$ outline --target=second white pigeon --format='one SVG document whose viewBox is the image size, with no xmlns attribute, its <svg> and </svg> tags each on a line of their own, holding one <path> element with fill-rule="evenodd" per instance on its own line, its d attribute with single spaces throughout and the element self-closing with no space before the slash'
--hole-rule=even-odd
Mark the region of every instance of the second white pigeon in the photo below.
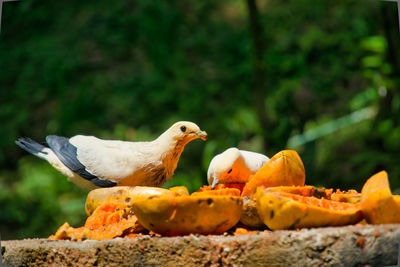
<svg viewBox="0 0 400 267">
<path fill-rule="evenodd" d="M 208 170 L 207 176 L 209 185 L 212 185 L 211 188 L 214 189 L 218 183 L 244 183 L 248 182 L 251 176 L 260 169 L 263 165 L 269 161 L 268 157 L 264 155 L 259 153 L 242 150 L 232 147 L 217 155 L 211 160 Z"/>
<path fill-rule="evenodd" d="M 104 140 L 91 136 L 77 135 L 71 138 L 52 135 L 46 137 L 47 146 L 40 144 L 29 138 L 21 138 L 16 141 L 17 145 L 36 156 L 48 161 L 53 167 L 68 177 L 68 180 L 83 188 L 91 190 L 100 187 L 110 187 L 118 185 L 135 186 L 160 186 L 172 177 L 182 152 L 186 144 L 195 139 L 199 138 L 206 140 L 207 134 L 194 123 L 185 121 L 181 121 L 174 124 L 154 141 L 146 142 L 133 142 L 113 140 Z"/>
</svg>

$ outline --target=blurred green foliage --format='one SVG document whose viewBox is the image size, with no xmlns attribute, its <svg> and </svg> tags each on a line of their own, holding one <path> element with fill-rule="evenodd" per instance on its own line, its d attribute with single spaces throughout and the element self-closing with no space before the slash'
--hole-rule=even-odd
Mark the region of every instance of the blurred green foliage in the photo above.
<svg viewBox="0 0 400 267">
<path fill-rule="evenodd" d="M 395 192 L 400 192 L 398 155 L 400 151 L 400 128 L 399 121 L 400 97 L 395 62 L 390 61 L 391 42 L 381 20 L 384 11 L 376 0 L 354 1 L 337 0 L 258 1 L 264 46 L 263 58 L 266 68 L 265 111 L 270 125 L 260 125 L 254 105 L 255 94 L 250 86 L 253 73 L 252 44 L 249 31 L 246 1 L 123 1 L 111 2 L 100 0 L 95 2 L 32 0 L 4 3 L 0 50 L 0 229 L 3 239 L 30 237 L 45 237 L 53 233 L 65 220 L 76 226 L 82 225 L 85 218 L 83 206 L 87 192 L 76 187 L 45 162 L 22 151 L 13 142 L 19 137 L 25 135 L 42 142 L 48 134 L 71 136 L 77 134 L 95 135 L 101 138 L 131 140 L 152 140 L 177 120 L 191 120 L 209 133 L 208 142 L 194 141 L 185 148 L 174 177 L 166 186 L 185 185 L 193 192 L 205 183 L 208 164 L 214 155 L 232 146 L 265 153 L 269 156 L 285 148 L 290 137 L 303 134 L 356 111 L 368 107 L 376 111 L 372 118 L 341 128 L 294 148 L 299 151 L 306 166 L 307 184 L 360 189 L 365 180 L 376 171 L 387 169 Z M 395 18 L 390 32 L 398 31 Z M 264 150 L 263 145 L 266 139 L 271 146 Z"/>
</svg>

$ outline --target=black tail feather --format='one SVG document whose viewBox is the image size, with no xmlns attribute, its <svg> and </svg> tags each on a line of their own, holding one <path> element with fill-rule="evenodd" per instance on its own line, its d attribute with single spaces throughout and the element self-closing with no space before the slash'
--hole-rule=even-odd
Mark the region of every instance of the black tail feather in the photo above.
<svg viewBox="0 0 400 267">
<path fill-rule="evenodd" d="M 43 152 L 42 150 L 47 147 L 29 138 L 25 137 L 22 138 L 20 138 L 16 141 L 15 142 L 18 146 L 30 153 L 41 158 L 43 157 L 38 153 L 47 154 L 47 152 Z"/>
</svg>

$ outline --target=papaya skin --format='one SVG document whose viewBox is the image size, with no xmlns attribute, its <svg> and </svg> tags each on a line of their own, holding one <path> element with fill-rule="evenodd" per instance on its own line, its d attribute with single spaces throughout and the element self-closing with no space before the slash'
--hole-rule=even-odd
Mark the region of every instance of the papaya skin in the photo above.
<svg viewBox="0 0 400 267">
<path fill-rule="evenodd" d="M 134 202 L 132 208 L 142 226 L 151 231 L 166 236 L 174 236 L 191 234 L 220 234 L 231 228 L 239 221 L 242 211 L 242 206 L 243 202 L 241 197 L 230 196 L 206 195 L 206 196 L 166 197 L 142 199 Z"/>
<path fill-rule="evenodd" d="M 293 194 L 281 192 L 269 192 L 261 188 L 257 188 L 255 196 L 256 196 L 257 209 L 261 219 L 268 227 L 273 230 L 292 229 L 310 227 L 339 226 L 358 223 L 363 217 L 359 204 L 345 203 L 322 199 L 318 199 L 314 197 L 305 197 Z"/>
<path fill-rule="evenodd" d="M 242 214 L 240 218 L 240 222 L 249 229 L 255 230 L 264 229 L 266 228 L 264 223 L 261 219 L 258 213 L 256 203 L 254 200 L 251 200 L 247 197 L 243 199 L 244 204 L 243 205 L 243 210 Z"/>
<path fill-rule="evenodd" d="M 172 197 L 180 194 L 185 194 L 181 189 L 177 192 L 170 190 L 161 188 L 136 186 L 137 187 L 123 186 L 117 186 L 115 187 L 105 188 L 101 188 L 90 191 L 86 199 L 85 209 L 87 216 L 91 215 L 97 207 L 105 203 L 124 204 L 128 205 L 130 207 L 134 201 L 143 197 L 144 196 L 148 197 L 150 195 L 155 196 L 159 196 L 163 195 Z"/>
<path fill-rule="evenodd" d="M 400 205 L 398 196 L 393 196 L 390 189 L 387 172 L 386 171 L 382 171 L 369 178 L 362 188 L 361 195 L 361 208 L 364 214 L 366 221 L 371 224 L 379 224 L 400 223 Z"/>
<path fill-rule="evenodd" d="M 393 196 L 395 201 L 399 206 L 400 204 L 400 195 L 395 195 Z"/>
<path fill-rule="evenodd" d="M 303 163 L 300 157 L 296 151 L 292 150 L 283 150 L 274 155 L 261 169 L 257 171 L 243 189 L 242 196 L 247 196 L 251 194 L 259 186 L 269 187 L 282 186 L 304 186 L 305 182 L 305 171 Z"/>
</svg>

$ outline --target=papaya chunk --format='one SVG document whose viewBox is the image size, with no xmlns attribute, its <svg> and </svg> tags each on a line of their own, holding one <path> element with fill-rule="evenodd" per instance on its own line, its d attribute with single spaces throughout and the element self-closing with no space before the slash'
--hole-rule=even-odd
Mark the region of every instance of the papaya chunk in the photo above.
<svg viewBox="0 0 400 267">
<path fill-rule="evenodd" d="M 271 187 L 264 189 L 268 192 L 284 192 L 294 194 L 311 197 L 323 198 L 340 202 L 345 202 L 356 203 L 360 202 L 361 194 L 356 191 L 352 189 L 347 191 L 342 191 L 338 189 L 334 190 L 335 189 L 327 189 L 323 187 L 305 186 L 278 186 L 276 187 Z"/>
<path fill-rule="evenodd" d="M 304 196 L 315 196 L 319 194 L 315 192 L 319 189 L 313 186 L 282 186 L 270 187 L 264 188 L 266 187 L 262 186 L 267 192 L 283 192 L 287 193 L 296 194 Z M 319 190 L 324 197 L 328 198 L 326 193 Z"/>
<path fill-rule="evenodd" d="M 292 229 L 308 227 L 339 226 L 343 225 L 354 224 L 358 222 L 363 218 L 359 202 L 358 204 L 333 201 L 323 198 L 318 198 L 310 196 L 304 196 L 283 192 L 268 192 L 268 190 L 257 188 L 256 195 L 256 200 L 258 213 L 263 222 L 272 230 L 287 229 Z"/>
<path fill-rule="evenodd" d="M 139 222 L 147 229 L 156 233 L 167 236 L 174 236 L 192 234 L 220 234 L 234 226 L 238 222 L 242 212 L 242 200 L 240 196 L 218 195 L 209 195 L 208 192 L 200 192 L 195 195 L 179 197 L 165 197 L 141 199 L 133 203 L 132 208 L 138 218 Z"/>
<path fill-rule="evenodd" d="M 86 199 L 85 208 L 86 213 L 89 217 L 97 207 L 105 203 L 124 204 L 130 207 L 133 201 L 140 198 L 144 195 L 147 196 L 150 194 L 154 197 L 164 195 L 172 196 L 176 196 L 180 194 L 184 194 L 184 189 L 180 188 L 176 188 L 175 190 L 170 190 L 161 188 L 151 187 L 135 186 L 137 187 L 123 186 L 117 186 L 115 187 L 105 188 L 101 188 L 90 191 Z"/>
<path fill-rule="evenodd" d="M 361 196 L 361 194 L 357 192 L 358 191 L 352 189 L 346 192 L 343 192 L 339 190 L 337 190 L 333 193 L 332 194 L 330 199 L 333 200 L 343 202 L 357 203 L 360 202 Z"/>
<path fill-rule="evenodd" d="M 168 189 L 174 192 L 179 196 L 189 196 L 189 192 L 188 189 L 184 186 L 174 186 L 176 187 L 172 187 Z"/>
<path fill-rule="evenodd" d="M 395 201 L 399 206 L 400 204 L 400 195 L 395 195 L 393 196 Z"/>
<path fill-rule="evenodd" d="M 75 228 L 71 227 L 68 223 L 63 224 L 57 231 L 55 235 L 49 238 L 58 240 L 62 239 L 77 240 L 91 239 L 96 240 L 110 239 L 115 237 L 138 233 L 143 230 L 143 227 L 139 225 L 137 218 L 124 204 L 106 203 L 97 207 L 93 214 L 87 218 L 85 225 L 83 227 Z"/>
<path fill-rule="evenodd" d="M 243 199 L 244 204 L 243 205 L 243 210 L 242 214 L 240 218 L 240 222 L 245 226 L 250 229 L 252 229 L 256 230 L 261 229 L 259 230 L 266 228 L 258 213 L 255 201 L 250 199 L 246 197 L 246 198 Z"/>
<path fill-rule="evenodd" d="M 364 214 L 365 218 L 368 223 L 375 224 L 379 224 L 400 223 L 400 205 L 398 201 L 395 201 L 399 198 L 393 196 L 390 189 L 387 172 L 386 171 L 382 171 L 369 178 L 362 188 L 361 195 L 361 208 Z"/>
<path fill-rule="evenodd" d="M 222 184 L 223 183 L 216 185 L 217 186 L 213 189 L 211 189 L 211 185 L 202 186 L 198 191 L 198 192 L 210 190 L 218 190 L 228 188 L 235 188 L 239 190 L 240 190 L 241 193 L 245 185 L 245 183 L 228 183 Z"/>
<path fill-rule="evenodd" d="M 212 195 L 216 196 L 220 195 L 221 196 L 240 196 L 240 190 L 235 188 L 221 188 L 223 189 L 213 190 L 204 190 L 200 192 L 195 192 L 190 195 L 193 196 L 214 196 Z"/>
<path fill-rule="evenodd" d="M 303 163 L 300 157 L 296 151 L 290 150 L 283 150 L 273 156 L 264 166 L 259 169 L 245 186 L 242 193 L 242 196 L 246 196 L 250 194 L 259 186 L 269 187 L 282 186 L 304 186 L 305 182 L 305 171 Z"/>
<path fill-rule="evenodd" d="M 86 231 L 85 227 L 75 228 L 70 226 L 68 222 L 65 222 L 56 232 L 55 234 L 50 236 L 48 239 L 53 240 L 81 240 L 83 239 L 84 231 Z"/>
<path fill-rule="evenodd" d="M 244 228 L 236 228 L 235 232 L 232 234 L 236 236 L 240 235 L 251 234 L 256 234 L 256 231 L 250 231 Z"/>
</svg>

